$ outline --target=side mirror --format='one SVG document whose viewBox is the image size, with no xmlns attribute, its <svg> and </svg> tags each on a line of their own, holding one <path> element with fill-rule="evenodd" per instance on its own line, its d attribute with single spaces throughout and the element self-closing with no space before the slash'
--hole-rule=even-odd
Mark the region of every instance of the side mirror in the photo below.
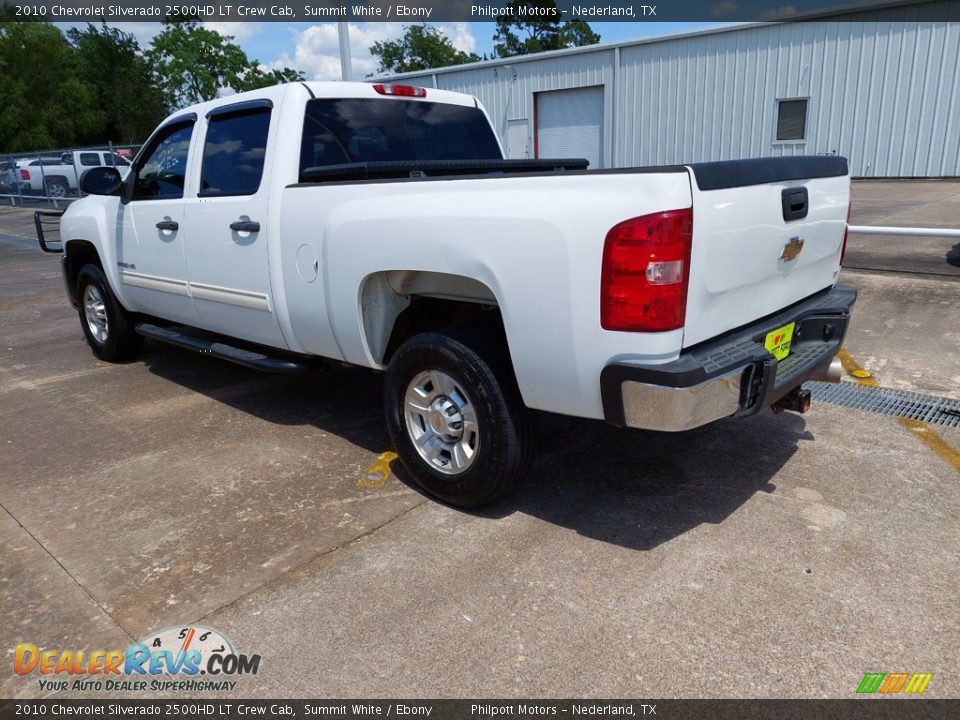
<svg viewBox="0 0 960 720">
<path fill-rule="evenodd" d="M 123 182 L 119 172 L 115 167 L 109 167 L 105 166 L 92 168 L 83 175 L 80 183 L 82 191 L 88 194 L 99 195 L 116 195 L 122 186 Z"/>
</svg>

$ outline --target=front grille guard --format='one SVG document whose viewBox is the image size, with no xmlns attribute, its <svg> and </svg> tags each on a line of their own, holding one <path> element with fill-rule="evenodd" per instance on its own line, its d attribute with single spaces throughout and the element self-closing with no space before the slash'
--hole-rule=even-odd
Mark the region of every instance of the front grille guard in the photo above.
<svg viewBox="0 0 960 720">
<path fill-rule="evenodd" d="M 57 254 L 63 252 L 62 240 L 59 233 L 60 218 L 64 211 L 38 210 L 34 212 L 34 220 L 39 244 L 42 251 L 46 253 Z M 57 237 L 55 239 L 47 238 L 47 232 L 54 231 Z"/>
</svg>

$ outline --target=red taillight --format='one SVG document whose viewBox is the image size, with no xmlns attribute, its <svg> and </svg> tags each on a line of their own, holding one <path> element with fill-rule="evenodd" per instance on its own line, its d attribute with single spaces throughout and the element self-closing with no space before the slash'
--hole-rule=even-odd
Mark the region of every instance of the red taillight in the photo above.
<svg viewBox="0 0 960 720">
<path fill-rule="evenodd" d="M 426 88 L 407 85 L 394 85 L 374 84 L 373 86 L 376 92 L 383 95 L 401 96 L 408 97 L 426 97 Z"/>
<path fill-rule="evenodd" d="M 852 211 L 852 189 L 849 201 L 847 219 L 842 244 L 840 260 L 841 267 L 844 261 L 848 241 L 849 228 Z"/>
<path fill-rule="evenodd" d="M 652 214 L 624 221 L 611 229 L 605 238 L 601 280 L 601 325 L 605 330 L 658 332 L 678 329 L 683 326 L 688 285 L 692 230 L 692 208 L 687 208 Z"/>
<path fill-rule="evenodd" d="M 21 179 L 24 181 L 30 181 L 30 172 L 25 169 L 21 169 L 20 171 Z"/>
</svg>

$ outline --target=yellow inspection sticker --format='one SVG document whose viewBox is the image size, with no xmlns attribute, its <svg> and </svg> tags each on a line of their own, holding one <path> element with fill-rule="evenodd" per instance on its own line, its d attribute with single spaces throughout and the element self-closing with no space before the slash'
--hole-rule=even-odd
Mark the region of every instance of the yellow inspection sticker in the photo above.
<svg viewBox="0 0 960 720">
<path fill-rule="evenodd" d="M 795 323 L 791 323 L 772 331 L 766 335 L 764 346 L 778 361 L 782 360 L 788 356 L 790 352 L 792 339 Z"/>
</svg>

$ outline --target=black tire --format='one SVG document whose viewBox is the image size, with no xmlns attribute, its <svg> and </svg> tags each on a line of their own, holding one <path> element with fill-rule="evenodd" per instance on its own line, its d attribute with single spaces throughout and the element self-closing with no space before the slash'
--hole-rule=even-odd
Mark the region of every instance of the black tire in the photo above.
<svg viewBox="0 0 960 720">
<path fill-rule="evenodd" d="M 419 334 L 409 339 L 398 348 L 387 369 L 384 390 L 386 423 L 393 444 L 403 465 L 424 491 L 443 502 L 459 508 L 472 509 L 491 503 L 513 491 L 529 467 L 534 443 L 531 412 L 523 405 L 504 344 L 481 339 L 480 335 L 455 331 Z M 477 446 L 468 465 L 461 470 L 454 469 L 453 453 L 445 451 L 434 461 L 422 456 L 411 433 L 420 431 L 430 421 L 425 417 L 411 420 L 416 424 L 412 431 L 406 406 L 406 396 L 413 382 L 429 371 L 438 371 L 454 382 L 452 396 L 465 408 L 472 408 L 477 427 L 470 436 Z M 446 473 L 433 462 L 447 462 Z M 433 430 L 432 426 L 423 430 L 420 439 Z"/>
<path fill-rule="evenodd" d="M 134 331 L 134 318 L 120 303 L 112 291 L 102 269 L 95 265 L 87 264 L 80 270 L 77 280 L 77 298 L 79 306 L 79 316 L 84 334 L 93 352 L 98 358 L 110 362 L 119 362 L 131 359 L 138 355 L 143 345 L 143 337 Z M 88 320 L 88 300 L 96 300 L 97 296 L 102 302 L 103 312 L 105 316 L 104 337 L 98 337 Z M 88 298 L 87 288 L 92 288 Z M 101 313 L 94 312 L 98 317 Z"/>
</svg>

